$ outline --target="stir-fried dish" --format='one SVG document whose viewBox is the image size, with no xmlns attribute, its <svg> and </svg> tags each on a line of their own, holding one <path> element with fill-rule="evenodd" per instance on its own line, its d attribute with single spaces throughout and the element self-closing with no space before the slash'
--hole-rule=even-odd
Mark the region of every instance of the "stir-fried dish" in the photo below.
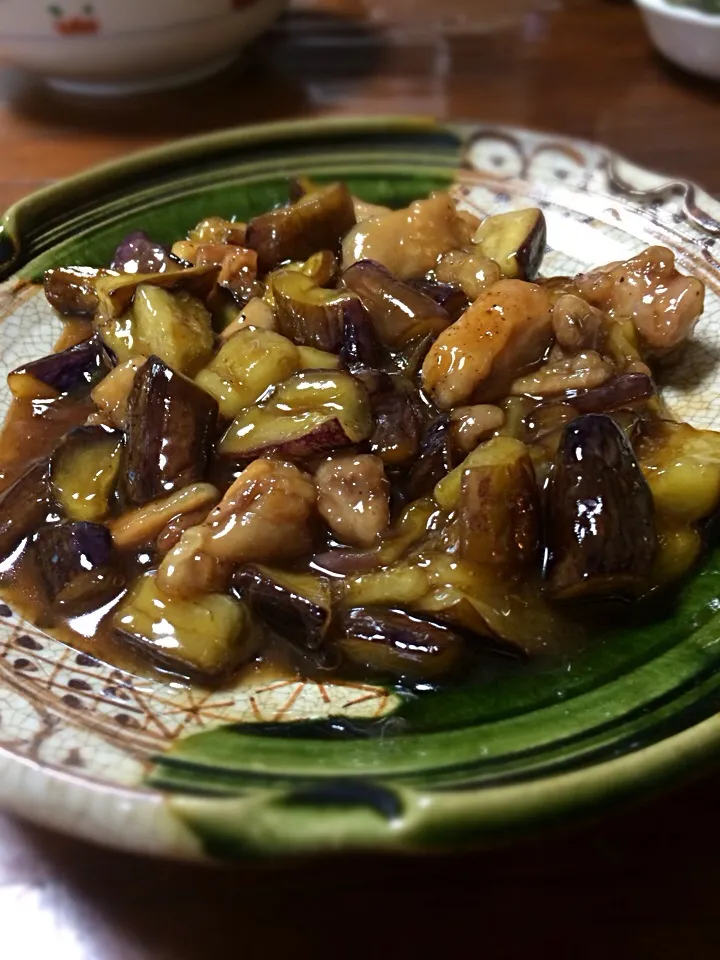
<svg viewBox="0 0 720 960">
<path fill-rule="evenodd" d="M 697 562 L 720 499 L 720 435 L 674 421 L 656 390 L 652 369 L 680 352 L 703 309 L 703 284 L 677 271 L 672 252 L 659 246 L 576 277 L 541 277 L 546 235 L 543 213 L 533 208 L 478 219 L 441 192 L 394 211 L 355 199 L 342 183 L 319 186 L 302 178 L 291 185 L 291 202 L 242 224 L 212 216 L 167 250 L 139 231 L 123 239 L 108 269 L 65 267 L 47 271 L 44 295 L 67 325 L 57 351 L 9 374 L 14 401 L 1 442 L 0 569 L 4 596 L 39 626 L 94 643 L 105 639 L 175 673 L 203 682 L 224 680 L 279 645 L 300 673 L 432 683 L 466 676 L 478 660 L 532 657 L 592 631 L 608 606 L 622 618 L 668 594 Z"/>
</svg>

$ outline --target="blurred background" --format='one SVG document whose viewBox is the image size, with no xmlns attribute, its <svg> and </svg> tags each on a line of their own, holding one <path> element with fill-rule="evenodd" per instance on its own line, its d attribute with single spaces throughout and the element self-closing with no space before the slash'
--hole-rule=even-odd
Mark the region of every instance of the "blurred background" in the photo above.
<svg viewBox="0 0 720 960">
<path fill-rule="evenodd" d="M 443 118 L 478 118 L 551 130 L 602 141 L 641 164 L 701 180 L 711 191 L 720 192 L 718 84 L 673 65 L 653 48 L 640 9 L 625 0 L 292 0 L 282 17 L 273 21 L 280 4 L 270 0 L 269 28 L 245 48 L 239 35 L 230 54 L 209 52 L 200 69 L 222 69 L 201 81 L 163 91 L 105 95 L 67 92 L 11 65 L 0 69 L 0 126 L 4 147 L 0 168 L 0 207 L 43 183 L 140 146 L 219 127 L 279 118 L 344 113 L 427 113 Z M 101 0 L 97 0 L 95 19 L 72 16 L 39 0 L 0 0 L 0 60 L 33 60 L 12 37 L 41 27 L 18 23 L 38 2 L 45 29 L 54 35 L 68 69 L 80 69 L 82 32 L 96 27 L 98 41 L 112 30 L 100 17 Z M 123 28 L 126 17 L 134 24 L 141 5 L 159 18 L 164 6 L 208 11 L 214 2 L 244 7 L 269 0 L 156 0 L 155 5 L 137 0 L 104 0 Z M 704 18 L 708 23 L 693 24 L 693 36 L 719 43 L 715 63 L 720 74 L 720 16 Z M 161 29 L 139 33 L 159 51 L 144 61 L 160 60 L 160 49 L 179 46 L 176 33 Z M 641 0 L 675 14 L 687 11 L 662 0 Z M 86 9 L 76 0 L 67 0 L 67 11 Z M 130 67 L 124 77 L 132 85 L 138 69 Z M 694 39 L 690 47 L 697 52 L 703 44 Z M 43 47 L 53 46 L 49 33 Z"/>
</svg>

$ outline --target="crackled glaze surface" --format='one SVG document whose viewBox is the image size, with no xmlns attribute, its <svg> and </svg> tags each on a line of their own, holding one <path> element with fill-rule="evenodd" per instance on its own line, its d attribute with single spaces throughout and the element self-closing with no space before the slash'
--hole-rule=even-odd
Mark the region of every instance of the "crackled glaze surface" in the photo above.
<svg viewBox="0 0 720 960">
<path fill-rule="evenodd" d="M 30 627 L 2 606 L 0 610 L 0 782 L 4 771 L 12 773 L 12 789 L 0 787 L 0 801 L 42 819 L 97 838 L 99 831 L 92 821 L 74 825 L 71 818 L 46 816 L 37 777 L 42 769 L 43 789 L 69 791 L 81 807 L 83 791 L 93 789 L 94 803 L 118 804 L 118 789 L 137 816 L 130 831 L 113 824 L 103 832 L 103 840 L 132 847 L 152 847 L 176 854 L 194 853 L 192 844 L 157 800 L 157 793 L 141 785 L 152 757 L 186 734 L 228 723 L 308 719 L 327 716 L 378 717 L 392 712 L 397 697 L 371 685 L 336 685 L 272 679 L 211 693 L 127 674 Z M 666 393 L 677 414 L 699 426 L 720 428 L 720 405 L 713 402 L 720 389 L 720 275 L 715 257 L 720 229 L 718 206 L 687 184 L 668 184 L 592 145 L 499 128 L 481 128 L 465 140 L 464 165 L 453 188 L 469 207 L 486 214 L 512 206 L 541 205 L 547 218 L 549 246 L 542 271 L 546 274 L 572 273 L 629 256 L 653 242 L 674 248 L 681 268 L 699 274 L 707 285 L 706 309 L 694 342 L 666 383 Z M 15 366 L 49 351 L 60 327 L 38 288 L 9 281 L 0 290 L 0 367 L 4 375 Z M 5 415 L 10 397 L 6 389 L 0 392 L 0 417 Z"/>
</svg>

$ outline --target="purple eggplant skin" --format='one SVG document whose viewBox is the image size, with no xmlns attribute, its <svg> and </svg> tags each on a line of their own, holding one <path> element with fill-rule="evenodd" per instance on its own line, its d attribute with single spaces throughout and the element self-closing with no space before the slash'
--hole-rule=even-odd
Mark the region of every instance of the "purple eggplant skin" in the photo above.
<svg viewBox="0 0 720 960">
<path fill-rule="evenodd" d="M 42 527 L 34 537 L 34 549 L 36 562 L 51 601 L 61 606 L 69 613 L 76 614 L 96 606 L 117 594 L 124 585 L 124 578 L 113 566 L 113 543 L 111 534 L 107 527 L 97 523 L 87 522 L 65 522 Z"/>
<path fill-rule="evenodd" d="M 545 506 L 546 554 L 544 572 L 550 596 L 555 599 L 572 599 L 597 596 L 630 597 L 637 595 L 650 571 L 657 546 L 652 495 L 625 434 L 611 417 L 601 414 L 586 414 L 575 419 L 564 428 L 546 491 Z"/>
<path fill-rule="evenodd" d="M 218 417 L 218 405 L 214 398 L 186 378 L 174 371 L 156 356 L 152 356 L 136 373 L 128 401 L 126 438 L 123 469 L 124 476 L 123 493 L 127 504 L 139 506 L 204 478 L 205 471 L 216 436 Z"/>
<path fill-rule="evenodd" d="M 358 607 L 346 611 L 340 619 L 338 644 L 348 662 L 377 674 L 415 681 L 432 681 L 446 676 L 456 670 L 466 656 L 465 640 L 447 624 L 400 609 L 377 607 Z"/>
<path fill-rule="evenodd" d="M 562 399 L 573 406 L 579 413 L 598 413 L 623 407 L 652 398 L 656 391 L 652 378 L 647 374 L 639 372 L 618 375 L 598 387 L 582 390 L 568 390 Z"/>
<path fill-rule="evenodd" d="M 400 349 L 411 340 L 430 334 L 437 335 L 451 323 L 449 314 L 429 296 L 397 278 L 382 265 L 370 259 L 357 261 L 344 271 L 342 279 L 344 285 L 359 297 L 371 318 L 379 339 L 391 348 Z"/>
<path fill-rule="evenodd" d="M 13 393 L 17 395 L 22 395 L 21 378 L 27 376 L 48 386 L 61 395 L 81 395 L 90 391 L 114 367 L 111 358 L 98 335 L 94 335 L 90 338 L 64 350 L 40 358 L 12 371 L 8 376 L 8 382 Z"/>
<path fill-rule="evenodd" d="M 43 460 L 35 463 L 17 480 L 0 495 L 0 557 L 7 557 L 20 543 L 23 539 L 33 533 L 45 520 L 52 507 L 49 479 L 49 461 Z"/>
<path fill-rule="evenodd" d="M 382 346 L 376 334 L 371 318 L 359 299 L 352 297 L 347 300 L 343 307 L 343 315 L 342 346 L 340 352 L 340 356 L 344 364 L 350 368 L 356 365 L 372 368 L 377 368 L 381 366 L 384 359 Z"/>
<path fill-rule="evenodd" d="M 429 297 L 445 310 L 452 322 L 458 319 L 470 305 L 470 301 L 460 287 L 453 284 L 421 278 L 406 281 L 409 286 Z"/>
<path fill-rule="evenodd" d="M 99 302 L 95 287 L 95 280 L 100 273 L 97 269 L 85 267 L 63 267 L 47 270 L 44 275 L 44 290 L 47 301 L 61 316 L 78 316 L 91 317 L 95 315 Z"/>
<path fill-rule="evenodd" d="M 253 614 L 274 632 L 302 651 L 311 653 L 319 650 L 323 645 L 330 621 L 331 611 L 329 606 L 325 607 L 291 589 L 288 585 L 273 579 L 266 570 L 254 565 L 246 565 L 236 572 L 232 581 L 232 589 L 236 596 L 248 604 Z"/>
<path fill-rule="evenodd" d="M 171 254 L 170 250 L 164 246 L 153 242 L 146 232 L 140 230 L 128 234 L 120 243 L 116 249 L 110 268 L 120 273 L 141 274 L 161 273 L 180 268 L 181 262 Z"/>
<path fill-rule="evenodd" d="M 267 212 L 250 220 L 247 226 L 245 241 L 247 247 L 256 250 L 258 257 L 258 269 L 261 274 L 288 260 L 305 260 L 320 250 L 338 251 L 343 238 L 356 222 L 352 195 L 343 183 L 333 183 L 303 195 L 296 203 Z"/>
<path fill-rule="evenodd" d="M 410 501 L 429 495 L 437 483 L 457 465 L 452 442 L 449 417 L 441 416 L 432 421 L 426 428 L 420 444 L 420 454 L 408 475 L 405 486 L 405 498 Z"/>
<path fill-rule="evenodd" d="M 372 398 L 372 408 L 375 425 L 370 441 L 370 452 L 381 458 L 386 466 L 394 467 L 406 464 L 415 459 L 420 451 L 422 425 L 418 402 L 413 397 L 411 393 L 397 390 Z"/>
</svg>

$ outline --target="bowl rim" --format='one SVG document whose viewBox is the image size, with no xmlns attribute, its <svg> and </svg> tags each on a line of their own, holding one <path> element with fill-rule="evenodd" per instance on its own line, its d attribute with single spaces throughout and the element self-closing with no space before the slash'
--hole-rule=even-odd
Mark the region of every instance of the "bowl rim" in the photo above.
<svg viewBox="0 0 720 960">
<path fill-rule="evenodd" d="M 720 29 L 720 12 L 714 14 L 688 7 L 668 3 L 667 0 L 636 0 L 637 5 L 644 10 L 661 16 L 667 19 L 700 26 L 707 26 Z"/>
</svg>

